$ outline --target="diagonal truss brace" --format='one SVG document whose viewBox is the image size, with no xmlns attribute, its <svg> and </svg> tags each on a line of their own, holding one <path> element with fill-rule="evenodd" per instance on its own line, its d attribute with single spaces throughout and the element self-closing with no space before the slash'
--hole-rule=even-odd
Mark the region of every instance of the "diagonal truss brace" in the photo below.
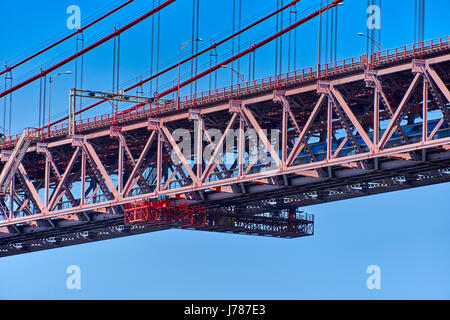
<svg viewBox="0 0 450 320">
<path fill-rule="evenodd" d="M 179 147 L 175 141 L 169 130 L 162 124 L 161 123 L 160 130 L 160 134 L 165 141 L 167 142 L 175 153 L 181 165 L 186 171 L 191 179 L 194 183 L 198 183 L 197 176 L 195 175 L 187 161 Z M 179 170 L 180 172 L 181 174 L 181 170 Z"/>
<path fill-rule="evenodd" d="M 73 167 L 77 157 L 80 151 L 80 147 L 77 147 L 74 152 L 67 166 L 65 171 L 62 176 L 60 176 L 59 182 L 56 187 L 49 201 L 48 208 L 49 213 L 51 211 L 55 208 L 57 203 L 61 197 L 62 196 L 61 192 L 66 190 L 65 189 L 66 183 Z"/>
<path fill-rule="evenodd" d="M 396 110 L 394 114 L 378 144 L 378 150 L 382 150 L 394 132 L 394 127 L 398 126 L 401 120 L 400 116 L 403 110 L 407 104 L 413 92 L 417 85 L 421 75 L 417 72 L 412 82 L 408 88 L 402 100 Z"/>
<path fill-rule="evenodd" d="M 337 100 L 338 104 L 336 107 L 340 106 L 345 113 L 345 114 L 350 120 L 353 125 L 359 134 L 371 151 L 374 151 L 374 145 L 364 129 L 356 117 L 353 113 L 341 94 L 333 85 L 330 86 L 330 90 L 329 92 L 333 98 Z"/>
<path fill-rule="evenodd" d="M 267 149 L 271 155 L 276 164 L 277 164 L 278 168 L 283 168 L 283 165 L 280 158 L 265 134 L 264 133 L 254 116 L 250 110 L 244 105 L 242 105 L 241 110 L 241 115 L 245 115 L 246 117 L 250 122 L 253 127 L 256 131 L 259 138 Z"/>
<path fill-rule="evenodd" d="M 422 68 L 423 74 L 425 78 L 426 78 L 431 90 L 434 97 L 435 98 L 439 108 L 441 110 L 444 119 L 450 127 L 450 107 L 446 106 L 439 95 L 438 96 L 437 90 L 434 84 L 436 84 L 438 88 L 444 96 L 450 105 L 450 92 L 449 90 L 434 69 L 431 68 L 429 64 L 425 62 L 424 66 Z"/>
<path fill-rule="evenodd" d="M 222 149 L 226 137 L 234 124 L 237 117 L 237 113 L 233 113 L 233 114 L 225 130 L 218 143 L 214 148 L 214 150 L 208 164 L 203 172 L 201 179 L 200 178 L 201 183 L 205 182 L 208 177 L 210 177 L 211 174 L 216 165 L 218 160 L 216 160 L 218 156 Z"/>
<path fill-rule="evenodd" d="M 297 140 L 293 147 L 291 152 L 287 160 L 287 167 L 291 166 L 296 158 L 307 144 L 307 139 L 306 139 L 308 131 L 310 130 L 314 121 L 319 113 L 320 110 L 325 99 L 326 94 L 321 94 L 318 101 L 315 106 L 310 115 Z"/>
<path fill-rule="evenodd" d="M 391 119 L 393 118 L 395 112 L 390 103 L 384 91 L 381 83 L 377 76 L 377 72 L 374 70 L 369 70 L 371 71 L 366 71 L 365 76 L 366 81 L 372 82 L 375 89 L 375 103 L 379 103 L 378 102 L 379 97 L 381 97 L 381 101 L 385 108 Z M 400 125 L 400 123 L 396 123 L 396 128 L 399 133 L 399 135 L 402 140 L 402 142 L 406 144 L 408 141 L 406 135 Z M 376 123 L 378 124 L 374 126 L 374 131 L 379 128 L 379 113 L 375 114 L 374 113 L 374 117 L 378 117 Z M 374 142 L 376 145 L 376 149 L 379 141 L 378 130 L 377 133 L 374 137 Z"/>
<path fill-rule="evenodd" d="M 287 156 L 288 122 L 288 116 L 299 135 L 300 135 L 302 131 L 291 109 L 290 104 L 288 100 L 285 95 L 285 91 L 280 90 L 276 90 L 274 93 L 274 101 L 281 103 L 283 107 L 282 126 L 282 164 L 286 166 L 288 154 Z M 302 148 L 304 148 L 313 161 L 316 161 L 316 157 L 309 144 L 305 142 Z M 304 141 L 308 141 L 309 137 L 308 134 L 304 139 Z"/>
<path fill-rule="evenodd" d="M 37 152 L 40 153 L 44 153 L 46 161 L 46 169 L 48 165 L 53 171 L 57 179 L 58 183 L 61 181 L 62 177 L 53 159 L 53 157 L 46 144 L 38 143 L 37 148 Z M 73 195 L 68 186 L 67 179 L 66 181 L 62 186 L 64 190 L 65 194 L 72 205 L 73 206 L 77 206 L 78 202 Z M 46 194 L 48 195 L 48 190 L 50 175 L 49 177 L 48 171 L 45 175 Z M 47 195 L 46 197 L 46 202 L 47 200 Z"/>
<path fill-rule="evenodd" d="M 137 182 L 136 179 L 140 179 L 141 173 L 141 167 L 144 161 L 144 160 L 148 153 L 156 135 L 157 135 L 156 131 L 152 131 L 143 149 L 139 158 L 135 164 L 133 169 L 126 183 L 122 193 L 123 197 L 126 197 L 135 183 Z"/>
<path fill-rule="evenodd" d="M 25 184 L 25 186 L 31 195 L 32 199 L 42 213 L 45 213 L 45 208 L 43 203 L 39 196 L 39 195 L 36 189 L 28 176 L 28 175 L 22 163 L 20 163 L 18 167 L 19 172 L 18 173 L 20 181 Z"/>
<path fill-rule="evenodd" d="M 115 186 L 98 156 L 93 147 L 89 142 L 83 139 L 82 148 L 87 157 L 88 162 L 90 162 L 92 171 L 94 172 L 99 183 L 109 200 L 118 199 L 118 192 Z M 107 187 L 106 189 L 103 185 L 103 180 Z"/>
<path fill-rule="evenodd" d="M 216 147 L 211 136 L 206 128 L 204 120 L 201 114 L 198 110 L 190 110 L 190 119 L 196 121 L 197 129 L 197 147 L 199 148 L 202 142 L 203 136 L 205 137 L 207 142 L 211 148 L 211 150 L 214 154 Z M 217 163 L 214 164 L 213 168 L 218 175 L 222 174 L 226 178 L 231 178 L 232 176 L 230 172 L 224 163 L 222 157 L 217 157 Z M 243 135 L 243 130 L 241 130 L 239 139 L 240 141 L 239 148 L 240 160 L 241 165 L 242 163 L 242 157 L 244 146 L 242 145 L 245 141 Z M 203 175 L 201 167 L 197 161 L 197 176 L 200 181 Z M 234 193 L 239 193 L 239 187 L 234 184 L 231 187 Z M 197 150 L 197 157 L 202 154 L 202 150 Z M 217 168 L 217 164 L 220 167 L 221 171 Z M 242 177 L 242 169 L 240 172 Z"/>
<path fill-rule="evenodd" d="M 151 189 L 147 182 L 143 177 L 143 173 L 140 166 L 136 168 L 136 167 L 136 163 L 134 157 L 131 152 L 128 146 L 127 141 L 125 137 L 121 132 L 121 128 L 113 127 L 112 126 L 110 135 L 117 138 L 119 142 L 119 152 L 118 167 L 119 181 L 118 188 L 119 194 L 124 190 L 123 185 L 124 161 L 123 156 L 124 150 L 129 162 L 134 171 L 135 167 L 136 169 L 135 174 L 136 179 L 135 183 L 138 183 L 139 187 L 146 193 L 151 192 Z"/>
</svg>

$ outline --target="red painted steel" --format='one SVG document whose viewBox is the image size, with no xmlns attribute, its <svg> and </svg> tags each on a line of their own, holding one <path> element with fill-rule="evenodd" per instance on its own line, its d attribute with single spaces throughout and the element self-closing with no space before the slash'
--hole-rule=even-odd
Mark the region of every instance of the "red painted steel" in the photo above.
<svg viewBox="0 0 450 320">
<path fill-rule="evenodd" d="M 45 52 L 65 41 L 80 33 L 104 19 L 114 13 L 126 6 L 135 0 L 130 0 L 112 10 L 81 28 L 67 36 L 57 41 L 43 49 L 32 55 L 24 59 L 10 67 L 8 67 L 4 70 L 0 72 L 0 75 L 11 71 L 17 67 L 27 62 Z"/>
<path fill-rule="evenodd" d="M 414 59 L 418 49 L 400 54 L 395 50 L 398 60 L 394 66 L 389 59 L 376 65 L 376 72 L 367 72 L 368 59 L 349 59 L 343 66 L 346 73 L 339 69 L 330 81 L 317 83 L 313 75 L 307 83 L 293 81 L 306 78 L 307 72 L 288 74 L 285 78 L 277 76 L 252 88 L 237 85 L 238 94 L 253 94 L 230 102 L 229 98 L 234 92 L 219 92 L 218 98 L 226 101 L 209 101 L 197 118 L 185 111 L 172 115 L 168 114 L 160 121 L 148 118 L 149 114 L 135 113 L 136 124 L 117 127 L 117 117 L 108 118 L 104 115 L 98 118 L 101 130 L 69 139 L 65 136 L 48 143 L 38 143 L 28 150 L 27 159 L 18 166 L 17 183 L 0 195 L 0 256 L 49 248 L 46 243 L 48 237 L 63 237 L 56 240 L 62 246 L 72 243 L 67 238 L 97 240 L 103 240 L 112 232 L 119 236 L 131 235 L 140 230 L 163 230 L 173 228 L 290 237 L 313 235 L 313 220 L 294 216 L 295 210 L 306 205 L 334 201 L 450 181 L 448 167 L 450 163 L 450 123 L 440 95 L 450 102 L 448 85 L 435 70 L 448 67 L 449 47 L 441 44 L 422 45 L 424 60 Z M 203 120 L 220 118 L 219 128 L 225 130 L 217 146 L 210 141 L 212 157 L 195 170 L 190 158 L 183 155 L 169 129 L 180 125 L 193 132 L 198 124 L 204 130 Z M 239 115 L 241 129 L 246 121 L 248 129 L 254 129 L 272 159 L 268 164 L 251 160 L 241 135 L 236 150 L 242 166 L 229 169 L 222 165 L 226 154 L 217 155 L 230 128 L 236 129 L 235 120 Z M 398 125 L 405 104 L 409 104 L 408 113 L 425 121 L 427 113 L 440 109 L 443 116 L 428 122 Z M 281 129 L 284 156 L 279 159 L 279 152 L 261 129 L 267 127 L 266 118 L 272 118 L 271 128 Z M 384 104 L 382 113 L 375 102 L 373 111 L 350 104 L 348 99 L 357 95 L 367 84 L 377 90 L 363 89 L 362 104 L 369 105 L 377 98 Z M 377 75 L 398 77 L 402 85 L 386 97 Z M 311 99 L 300 113 L 290 114 L 296 97 L 317 96 L 319 100 Z M 320 107 L 328 96 L 328 113 L 333 108 L 337 118 L 316 119 Z M 206 219 L 190 206 L 176 205 L 182 203 L 201 204 L 206 212 Z M 379 128 L 379 135 L 371 133 L 371 126 L 378 126 L 380 120 L 389 121 L 387 128 Z M 158 105 L 165 110 L 176 110 L 177 102 L 172 100 Z M 319 141 L 310 141 L 311 134 L 327 132 Z M 420 101 L 410 99 L 420 88 L 424 97 Z M 190 103 L 203 103 L 206 95 L 200 94 Z M 14 202 L 6 203 L 17 194 L 19 210 L 14 210 Z M 2 161 L 10 161 L 14 156 L 2 151 Z M 392 136 L 394 130 L 408 132 L 405 140 L 400 134 Z M 321 71 L 332 72 L 337 64 L 333 63 Z M 416 89 L 420 77 L 426 86 Z M 262 112 L 261 121 L 256 118 L 254 112 Z M 118 187 L 111 179 L 118 174 Z M 342 87 L 351 83 L 350 92 Z M 74 187 L 80 180 L 82 188 Z M 74 197 L 84 193 L 79 201 Z M 194 141 L 192 148 L 201 146 Z M 81 176 L 78 171 L 81 159 Z M 433 97 L 428 99 L 428 89 Z M 288 113 L 280 118 L 280 112 Z M 86 180 L 90 185 L 86 191 Z"/>
<path fill-rule="evenodd" d="M 137 24 L 141 22 L 155 13 L 161 10 L 177 0 L 167 0 L 167 1 L 150 11 L 131 22 L 98 41 L 75 54 L 54 65 L 51 67 L 44 70 L 32 77 L 1 93 L 0 94 L 0 98 L 15 91 L 55 70 L 71 61 L 84 54 L 88 52 L 119 35 Z"/>
<path fill-rule="evenodd" d="M 260 42 L 241 52 L 226 60 L 183 82 L 159 94 L 157 98 L 163 97 L 175 91 L 179 88 L 183 87 L 217 70 L 223 66 L 221 65 L 226 65 L 250 53 L 272 41 L 286 33 L 294 29 L 304 23 L 319 15 L 323 12 L 338 5 L 340 3 L 344 0 L 334 0 L 334 1 L 302 19 L 280 31 Z M 139 104 L 119 113 L 119 115 L 126 113 L 138 108 L 143 104 Z"/>
<path fill-rule="evenodd" d="M 183 97 L 180 102 L 180 109 L 191 108 L 206 103 L 211 103 L 228 99 L 237 99 L 241 96 L 272 89 L 290 84 L 298 83 L 317 79 L 317 66 L 314 66 L 278 75 L 259 79 Z M 425 41 L 418 44 L 411 44 L 374 53 L 374 58 L 368 59 L 367 55 L 349 58 L 321 65 L 320 71 L 322 76 L 330 76 L 352 71 L 364 70 L 369 67 L 369 61 L 373 61 L 373 66 L 378 67 L 388 63 L 401 61 L 412 58 L 418 58 L 417 47 L 421 48 L 420 52 L 427 54 L 450 49 L 450 35 L 439 38 Z M 103 114 L 85 119 L 77 120 L 75 125 L 78 131 L 103 127 L 151 116 L 156 116 L 161 113 L 177 110 L 177 103 L 175 98 L 174 100 L 161 100 L 150 105 L 141 106 L 133 111 L 119 116 L 113 113 Z M 69 119 L 66 117 L 43 128 L 39 129 L 39 135 L 42 140 L 48 136 L 51 138 L 68 135 L 68 124 L 59 122 Z M 12 148 L 21 135 L 17 134 L 7 137 L 0 144 L 0 149 L 8 149 Z"/>
<path fill-rule="evenodd" d="M 314 220 L 306 215 L 298 215 L 298 209 L 303 206 L 446 182 L 450 181 L 450 119 L 445 103 L 450 101 L 448 85 L 439 73 L 447 74 L 450 48 L 450 37 L 409 46 L 344 60 L 190 96 L 180 105 L 180 99 L 158 100 L 127 113 L 104 115 L 76 122 L 78 136 L 67 136 L 67 126 L 60 131 L 31 130 L 30 134 L 45 141 L 47 135 L 53 139 L 28 149 L 26 158 L 15 158 L 20 142 L 13 153 L 1 152 L 2 162 L 18 160 L 18 171 L 5 164 L 4 173 L 15 174 L 15 180 L 0 195 L 0 256 L 8 255 L 97 240 L 171 228 L 290 237 L 313 235 Z M 239 166 L 228 168 L 224 165 L 225 153 L 219 152 L 229 131 L 235 129 L 238 116 L 240 130 L 253 129 L 272 159 L 267 164 L 251 159 L 250 153 L 245 154 L 245 135 L 239 134 L 237 148 Z M 197 125 L 202 129 L 195 135 L 201 138 L 205 127 L 203 120 L 219 119 L 218 127 L 225 130 L 217 146 L 209 139 L 213 154 L 208 160 L 202 157 L 203 140 L 190 143 L 198 151 L 194 157 L 183 155 L 171 130 L 178 125 L 194 132 Z M 282 156 L 263 130 L 269 126 L 282 132 Z M 385 92 L 378 76 L 398 77 L 400 85 Z M 404 111 L 423 122 L 403 125 Z M 427 114 L 440 108 L 443 118 L 427 122 Z M 328 98 L 328 118 L 315 119 L 321 111 Z M 423 84 L 421 101 L 415 98 L 420 80 Z M 201 116 L 185 110 L 202 105 Z M 166 113 L 161 120 L 155 118 L 160 112 L 177 111 L 182 108 L 183 112 Z M 361 107 L 351 103 L 356 94 L 362 100 Z M 389 121 L 387 128 L 379 128 L 380 120 Z M 291 106 L 303 108 L 293 116 Z M 303 107 L 296 103 L 296 98 L 302 101 L 309 100 Z M 309 138 L 320 133 L 320 142 Z M 325 77 L 330 76 L 330 82 L 316 81 Z M 373 100 L 373 111 L 362 106 L 371 106 Z"/>
<path fill-rule="evenodd" d="M 127 92 L 140 86 L 174 69 L 180 65 L 182 65 L 203 54 L 232 39 L 255 26 L 281 12 L 295 4 L 301 0 L 293 0 L 293 1 L 281 8 L 264 17 L 244 28 L 240 30 L 218 42 L 213 44 L 207 48 L 183 60 L 179 63 L 173 65 L 147 78 L 142 80 L 135 84 L 123 90 Z M 101 100 L 95 103 L 80 110 L 76 111 L 74 115 L 78 115 L 95 107 L 107 101 L 106 98 L 105 100 Z M 50 124 L 52 126 L 68 119 L 70 116 L 66 116 Z"/>
<path fill-rule="evenodd" d="M 320 71 L 321 77 L 325 77 L 351 71 L 361 70 L 369 68 L 372 69 L 385 63 L 390 63 L 410 58 L 419 58 L 418 52 L 415 48 L 421 47 L 420 53 L 426 54 L 447 49 L 450 47 L 450 36 L 446 36 L 440 38 L 429 40 L 419 43 L 411 44 L 374 53 L 370 59 L 365 55 L 332 62 L 320 66 Z M 314 66 L 282 74 L 225 87 L 180 98 L 180 106 L 187 108 L 195 106 L 200 104 L 213 102 L 227 97 L 231 99 L 250 93 L 263 88 L 269 89 L 285 85 L 293 81 L 295 83 L 317 79 L 317 66 Z M 135 119 L 147 115 L 157 115 L 162 112 L 173 110 L 177 107 L 176 100 L 165 100 L 157 102 L 153 108 L 149 105 L 142 105 L 135 108 L 132 113 L 122 114 L 119 118 L 117 114 L 105 114 L 76 121 L 76 127 L 82 130 L 110 124 L 110 120 L 122 122 Z M 67 134 L 67 124 L 56 125 L 70 118 L 67 116 L 49 124 L 52 129 L 49 133 L 50 137 Z M 15 135 L 7 139 L 8 143 L 3 142 L 3 148 L 10 147 L 18 139 L 19 135 Z M 103 102 L 101 101 L 77 112 L 77 115 Z M 40 129 L 42 137 L 47 136 L 48 126 Z"/>
<path fill-rule="evenodd" d="M 124 224 L 143 223 L 171 223 L 187 225 L 207 225 L 206 212 L 201 205 L 179 204 L 167 199 L 145 199 L 147 200 L 138 201 L 131 203 L 125 205 L 124 216 Z"/>
</svg>

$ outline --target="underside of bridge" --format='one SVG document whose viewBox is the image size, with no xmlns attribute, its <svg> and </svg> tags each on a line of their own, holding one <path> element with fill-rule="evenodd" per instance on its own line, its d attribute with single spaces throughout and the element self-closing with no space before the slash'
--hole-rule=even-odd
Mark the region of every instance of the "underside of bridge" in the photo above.
<svg viewBox="0 0 450 320">
<path fill-rule="evenodd" d="M 314 217 L 299 210 L 311 205 L 446 182 L 450 181 L 450 58 L 449 37 L 423 43 L 419 48 L 408 46 L 376 53 L 369 59 L 365 56 L 331 63 L 325 66 L 306 69 L 200 94 L 183 100 L 158 100 L 129 112 L 86 119 L 41 131 L 28 130 L 20 137 L 12 137 L 3 142 L 1 157 L 3 162 L 0 178 L 0 256 L 5 256 L 173 228 L 290 238 L 314 235 Z M 177 216 L 124 223 L 125 209 L 145 199 L 163 199 L 181 205 L 199 205 L 205 212 L 205 220 L 188 221 Z"/>
</svg>

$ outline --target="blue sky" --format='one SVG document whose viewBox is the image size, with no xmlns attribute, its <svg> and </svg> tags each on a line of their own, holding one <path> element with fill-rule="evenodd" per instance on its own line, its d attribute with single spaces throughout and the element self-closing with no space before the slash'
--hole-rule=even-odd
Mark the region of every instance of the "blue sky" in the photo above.
<svg viewBox="0 0 450 320">
<path fill-rule="evenodd" d="M 314 237 L 291 240 L 173 230 L 5 258 L 0 260 L 0 299 L 237 299 L 450 299 L 450 236 L 447 229 L 450 224 L 449 205 L 445 196 L 450 190 L 449 183 L 434 186 L 308 207 L 304 210 L 316 215 L 316 233 Z M 9 13 L 0 22 L 2 41 L 0 45 L 0 62 L 17 62 L 14 58 L 23 53 L 31 53 L 56 35 L 70 33 L 66 28 L 66 8 L 73 3 L 80 6 L 84 23 L 104 8 L 116 6 L 121 1 L 43 0 L 38 2 L 1 0 L 0 11 Z M 191 39 L 192 0 L 179 0 L 161 13 L 160 66 L 177 63 L 178 44 Z M 122 35 L 120 83 L 132 83 L 136 78 L 150 70 L 151 18 Z M 366 1 L 347 1 L 339 10 L 338 59 L 365 54 L 365 41 L 355 34 L 365 31 Z M 413 43 L 413 0 L 382 2 L 382 47 L 387 48 Z M 210 40 L 220 40 L 231 29 L 232 1 L 200 1 L 200 36 L 204 39 L 200 46 L 207 46 Z M 111 91 L 113 45 L 110 41 L 85 57 L 84 88 Z M 35 126 L 38 121 L 39 81 L 13 94 L 13 134 L 26 126 Z M 297 52 L 297 67 L 308 67 L 317 63 L 317 19 L 298 29 Z M 450 29 L 444 8 L 449 5 L 446 0 L 427 2 L 425 39 L 450 35 Z M 124 25 L 141 9 L 150 5 L 151 1 L 137 0 L 133 4 L 103 22 L 85 35 L 86 39 L 95 40 L 111 31 L 114 24 Z M 54 84 L 52 99 L 52 120 L 67 113 L 68 91 L 74 84 L 73 75 L 59 78 Z M 76 41 L 70 41 L 61 47 L 23 66 L 14 73 L 16 79 L 60 56 L 66 56 L 73 48 Z M 274 8 L 277 1 L 243 0 L 242 21 L 249 21 Z M 272 44 L 257 51 L 257 78 L 272 75 L 274 70 L 274 48 Z M 79 264 L 82 275 L 82 289 L 71 291 L 66 288 L 66 267 Z M 366 267 L 377 264 L 381 269 L 381 290 L 367 290 L 366 285 Z M 270 21 L 242 38 L 242 50 L 249 41 L 255 41 L 274 29 L 274 21 Z M 231 79 L 227 69 L 219 72 L 219 86 L 227 85 Z M 176 71 L 159 80 L 162 86 L 176 81 Z M 319 2 L 304 0 L 298 6 L 299 13 Z M 240 69 L 247 79 L 248 61 L 243 59 Z M 218 54 L 223 57 L 229 56 L 230 46 L 225 46 Z M 110 107 L 105 106 L 93 111 L 89 115 L 110 111 Z M 208 90 L 208 78 L 199 83 L 199 90 Z M 210 59 L 207 55 L 199 61 L 199 66 L 207 66 Z M 72 62 L 58 71 L 75 70 Z M 287 71 L 286 53 L 284 49 L 283 71 Z M 183 76 L 188 76 L 189 66 L 182 69 Z M 4 120 L 0 111 L 0 126 Z M 183 54 L 189 55 L 189 46 Z M 1 77 L 0 88 L 5 83 Z M 181 93 L 188 94 L 189 87 Z"/>
</svg>

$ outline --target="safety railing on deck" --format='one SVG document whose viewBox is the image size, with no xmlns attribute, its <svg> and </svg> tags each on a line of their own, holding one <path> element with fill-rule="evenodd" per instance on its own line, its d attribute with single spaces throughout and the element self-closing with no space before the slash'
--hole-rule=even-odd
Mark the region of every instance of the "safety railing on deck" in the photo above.
<svg viewBox="0 0 450 320">
<path fill-rule="evenodd" d="M 331 62 L 320 66 L 320 70 L 315 66 L 278 75 L 207 91 L 192 95 L 169 100 L 160 100 L 151 104 L 143 105 L 131 111 L 118 114 L 105 114 L 75 121 L 75 133 L 82 132 L 96 128 L 106 127 L 148 117 L 156 117 L 162 113 L 209 104 L 238 98 L 309 81 L 321 79 L 325 80 L 335 75 L 368 69 L 375 69 L 380 66 L 413 58 L 421 58 L 432 53 L 450 49 L 450 35 L 436 39 L 429 40 L 396 48 L 380 51 L 372 54 L 369 59 L 367 55 Z M 38 129 L 37 133 L 40 140 L 67 135 L 69 131 L 68 123 L 62 123 L 49 127 Z M 21 135 L 14 135 L 7 138 L 0 143 L 0 149 L 11 149 L 18 140 Z"/>
</svg>

